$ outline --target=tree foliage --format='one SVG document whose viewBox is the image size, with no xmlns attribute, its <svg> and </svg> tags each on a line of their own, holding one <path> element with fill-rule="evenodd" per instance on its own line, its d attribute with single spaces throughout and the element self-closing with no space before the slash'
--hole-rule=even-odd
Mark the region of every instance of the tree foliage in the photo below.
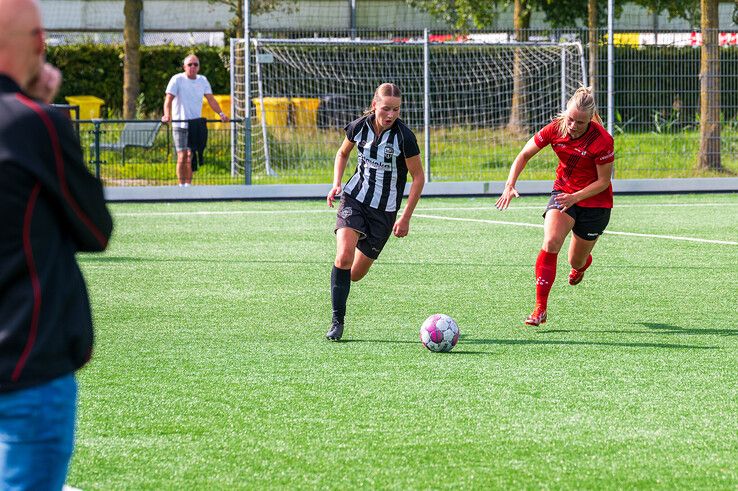
<svg viewBox="0 0 738 491">
<path fill-rule="evenodd" d="M 481 29 L 491 26 L 498 12 L 512 6 L 512 0 L 407 0 L 410 5 L 425 11 L 459 29 L 475 28 Z M 530 9 L 538 10 L 544 13 L 546 21 L 556 28 L 574 27 L 578 24 L 586 26 L 588 17 L 588 0 L 526 0 L 526 6 Z M 628 0 L 629 3 L 634 3 L 654 13 L 666 12 L 670 19 L 678 18 L 687 20 L 692 26 L 698 26 L 700 21 L 700 0 Z M 597 4 L 597 26 L 605 26 L 607 16 L 607 0 L 599 0 Z M 615 18 L 621 15 L 626 0 L 614 0 Z"/>
<path fill-rule="evenodd" d="M 231 26 L 223 32 L 227 38 L 238 38 L 243 37 L 244 31 L 244 0 L 207 0 L 211 4 L 224 4 L 228 6 L 230 10 L 234 15 L 231 21 Z M 270 12 L 282 6 L 289 6 L 298 0 L 249 0 L 250 14 L 253 15 Z"/>
<path fill-rule="evenodd" d="M 435 17 L 458 29 L 464 30 L 471 28 L 482 29 L 491 26 L 497 15 L 498 9 L 506 7 L 512 3 L 508 0 L 407 0 L 409 5 L 429 13 Z"/>
<path fill-rule="evenodd" d="M 700 0 L 631 0 L 636 4 L 646 8 L 651 12 L 657 13 L 666 12 L 671 20 L 677 18 L 687 20 L 691 26 L 696 27 L 700 25 Z"/>
</svg>

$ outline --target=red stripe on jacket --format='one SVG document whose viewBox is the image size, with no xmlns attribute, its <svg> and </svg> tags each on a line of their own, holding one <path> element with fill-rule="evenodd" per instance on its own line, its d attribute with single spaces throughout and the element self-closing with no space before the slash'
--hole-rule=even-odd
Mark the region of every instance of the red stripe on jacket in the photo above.
<svg viewBox="0 0 738 491">
<path fill-rule="evenodd" d="M 71 194 L 68 187 L 64 170 L 64 164 L 62 152 L 57 132 L 50 117 L 38 103 L 21 94 L 16 94 L 16 98 L 22 103 L 34 111 L 40 118 L 45 125 L 50 138 L 55 160 L 57 175 L 59 179 L 61 191 L 66 201 L 82 223 L 87 227 L 103 248 L 107 246 L 107 239 L 103 233 L 98 229 L 90 219 L 81 209 L 76 201 Z"/>
<path fill-rule="evenodd" d="M 33 308 L 28 338 L 25 346 L 13 371 L 11 379 L 16 382 L 19 378 L 36 340 L 38 328 L 41 305 L 41 290 L 40 279 L 37 272 L 33 254 L 33 250 L 31 240 L 31 228 L 34 208 L 41 189 L 41 185 L 38 181 L 34 186 L 29 197 L 24 215 L 23 230 L 23 247 L 32 287 L 33 295 Z"/>
</svg>

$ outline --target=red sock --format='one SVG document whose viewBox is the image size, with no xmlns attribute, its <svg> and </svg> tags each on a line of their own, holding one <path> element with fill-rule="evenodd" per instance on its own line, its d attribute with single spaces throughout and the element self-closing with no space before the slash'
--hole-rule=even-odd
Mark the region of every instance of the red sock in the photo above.
<svg viewBox="0 0 738 491">
<path fill-rule="evenodd" d="M 582 273 L 586 271 L 590 266 L 592 263 L 592 255 L 590 254 L 587 259 L 584 266 L 580 269 L 573 268 L 579 273 Z"/>
<path fill-rule="evenodd" d="M 556 277 L 557 253 L 552 253 L 540 250 L 535 266 L 536 284 L 536 306 L 542 309 L 547 309 L 547 302 L 550 291 Z"/>
</svg>

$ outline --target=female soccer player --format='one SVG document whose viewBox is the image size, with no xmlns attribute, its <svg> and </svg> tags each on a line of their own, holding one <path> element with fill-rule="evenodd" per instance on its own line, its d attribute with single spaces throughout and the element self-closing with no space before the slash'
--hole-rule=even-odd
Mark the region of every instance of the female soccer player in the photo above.
<svg viewBox="0 0 738 491">
<path fill-rule="evenodd" d="M 398 238 L 408 235 L 410 220 L 424 185 L 424 176 L 417 141 L 412 131 L 400 120 L 401 92 L 395 84 L 383 83 L 376 89 L 370 107 L 363 116 L 344 127 L 346 136 L 335 157 L 333 185 L 327 196 L 328 206 L 333 207 L 333 202 L 340 195 L 336 226 L 337 252 L 331 276 L 331 289 L 333 313 L 331 326 L 326 335 L 327 339 L 337 341 L 341 339 L 344 328 L 344 320 L 351 281 L 358 281 L 365 276 L 392 233 Z M 359 147 L 357 169 L 342 189 L 341 181 L 353 146 Z M 409 171 L 412 177 L 408 199 L 400 218 L 396 220 Z"/>
<path fill-rule="evenodd" d="M 591 88 L 582 87 L 578 89 L 568 102 L 565 110 L 529 140 L 513 162 L 504 190 L 495 206 L 501 210 L 506 209 L 513 197 L 520 196 L 515 188 L 515 183 L 529 160 L 543 148 L 550 144 L 559 159 L 553 190 L 544 214 L 544 240 L 535 265 L 536 287 L 536 304 L 534 310 L 524 321 L 526 325 L 537 326 L 546 322 L 548 297 L 556 275 L 557 256 L 569 232 L 573 231 L 567 258 L 572 268 L 569 277 L 569 285 L 577 285 L 592 262 L 592 251 L 598 238 L 604 231 L 609 221 L 613 200 L 611 181 L 614 157 L 614 146 L 613 139 L 602 126 Z"/>
</svg>

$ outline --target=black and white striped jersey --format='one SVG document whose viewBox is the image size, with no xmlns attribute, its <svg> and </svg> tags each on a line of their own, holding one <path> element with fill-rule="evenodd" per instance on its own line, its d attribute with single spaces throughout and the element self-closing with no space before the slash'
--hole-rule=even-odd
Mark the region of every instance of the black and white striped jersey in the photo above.
<svg viewBox="0 0 738 491">
<path fill-rule="evenodd" d="M 391 127 L 378 135 L 374 134 L 373 126 L 375 114 L 368 114 L 350 123 L 345 128 L 347 139 L 355 143 L 358 151 L 358 161 L 356 170 L 344 187 L 344 192 L 363 204 L 379 210 L 394 212 L 400 208 L 408 173 L 406 159 L 420 154 L 415 134 L 398 118 Z"/>
</svg>

